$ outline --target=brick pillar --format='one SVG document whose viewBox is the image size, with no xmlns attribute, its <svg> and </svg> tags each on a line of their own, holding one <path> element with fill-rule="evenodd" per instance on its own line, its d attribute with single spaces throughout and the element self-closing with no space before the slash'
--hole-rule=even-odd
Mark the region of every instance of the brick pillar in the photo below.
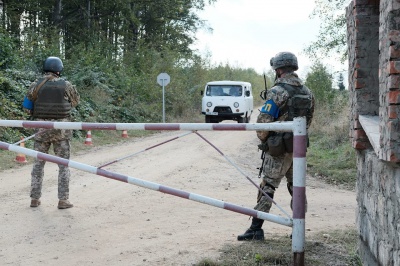
<svg viewBox="0 0 400 266">
<path fill-rule="evenodd" d="M 382 148 L 382 152 L 379 156 L 382 160 L 393 162 L 400 162 L 400 19 L 400 0 L 388 0 L 380 2 L 380 7 L 381 12 L 380 21 L 380 32 L 379 49 L 381 52 L 379 63 L 380 73 L 379 81 L 380 85 L 380 107 L 379 111 L 380 121 L 380 143 Z"/>
<path fill-rule="evenodd" d="M 358 115 L 368 115 L 377 116 L 379 113 L 379 0 L 354 0 L 348 7 L 346 11 L 347 22 L 349 65 L 349 84 L 351 112 L 350 135 L 352 142 L 352 146 L 357 149 L 362 150 L 370 147 L 369 141 L 358 120 Z"/>
</svg>

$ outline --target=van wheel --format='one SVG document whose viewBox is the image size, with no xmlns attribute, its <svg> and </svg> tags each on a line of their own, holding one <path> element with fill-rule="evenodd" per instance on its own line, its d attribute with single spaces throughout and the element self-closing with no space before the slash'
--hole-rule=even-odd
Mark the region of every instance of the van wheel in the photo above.
<svg viewBox="0 0 400 266">
<path fill-rule="evenodd" d="M 211 123 L 211 117 L 206 115 L 205 118 L 205 123 Z"/>
<path fill-rule="evenodd" d="M 242 117 L 238 117 L 237 121 L 239 122 L 237 123 L 244 123 L 244 118 Z"/>
</svg>

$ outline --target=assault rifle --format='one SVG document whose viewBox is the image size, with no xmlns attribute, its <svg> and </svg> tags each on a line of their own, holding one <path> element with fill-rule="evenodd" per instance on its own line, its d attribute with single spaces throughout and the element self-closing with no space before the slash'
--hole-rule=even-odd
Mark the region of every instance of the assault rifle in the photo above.
<svg viewBox="0 0 400 266">
<path fill-rule="evenodd" d="M 264 73 L 264 80 L 265 90 L 261 91 L 260 93 L 260 97 L 264 100 L 266 100 L 266 96 L 268 88 L 267 87 L 266 76 Z"/>
<path fill-rule="evenodd" d="M 260 178 L 262 174 L 264 162 L 265 160 L 265 154 L 268 149 L 268 147 L 266 143 L 263 143 L 258 145 L 259 148 L 262 152 L 261 156 L 262 162 L 261 166 L 258 168 L 256 168 L 260 170 L 259 171 L 258 178 Z M 266 79 L 266 75 L 264 73 L 264 80 L 265 90 L 264 90 L 260 92 L 260 96 L 265 102 L 266 98 L 267 92 L 268 91 Z"/>
</svg>

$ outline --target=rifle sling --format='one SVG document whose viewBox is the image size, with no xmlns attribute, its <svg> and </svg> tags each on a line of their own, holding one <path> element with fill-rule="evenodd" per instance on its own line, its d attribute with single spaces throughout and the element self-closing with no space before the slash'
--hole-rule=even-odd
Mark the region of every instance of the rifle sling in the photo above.
<svg viewBox="0 0 400 266">
<path fill-rule="evenodd" d="M 52 78 L 50 75 L 49 77 L 45 78 L 34 90 L 32 93 L 33 102 L 34 101 L 36 101 L 38 93 L 40 89 L 46 82 Z"/>
</svg>

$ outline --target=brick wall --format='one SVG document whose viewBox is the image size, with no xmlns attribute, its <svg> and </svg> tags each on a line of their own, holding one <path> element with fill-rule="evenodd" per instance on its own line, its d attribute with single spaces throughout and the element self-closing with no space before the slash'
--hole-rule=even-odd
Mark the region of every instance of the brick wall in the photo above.
<svg viewBox="0 0 400 266">
<path fill-rule="evenodd" d="M 380 2 L 380 28 L 379 49 L 381 53 L 379 60 L 379 65 L 381 73 L 379 80 L 380 88 L 380 105 L 379 114 L 381 118 L 381 122 L 380 126 L 381 132 L 381 137 L 380 141 L 382 149 L 382 154 L 381 159 L 394 162 L 400 162 L 400 88 L 399 84 L 400 78 L 400 0 L 388 0 Z"/>
<path fill-rule="evenodd" d="M 352 147 L 362 150 L 371 147 L 366 135 L 358 120 L 358 115 L 379 115 L 379 21 L 379 10 L 377 1 L 366 1 L 361 5 L 360 1 L 355 1 L 360 5 L 355 8 L 355 3 L 353 3 L 347 8 L 348 20 L 348 36 L 349 58 L 349 89 L 351 93 L 350 101 L 351 109 L 351 126 L 350 134 L 352 141 Z"/>
<path fill-rule="evenodd" d="M 356 213 L 356 222 L 360 236 L 359 243 L 359 254 L 364 265 L 376 265 L 389 266 L 400 265 L 400 168 L 392 167 L 390 163 L 384 163 L 378 159 L 373 150 L 359 151 L 358 161 L 359 169 L 357 184 L 357 197 L 358 207 Z"/>
<path fill-rule="evenodd" d="M 349 66 L 349 85 L 351 112 L 350 134 L 352 145 L 357 151 L 357 197 L 358 207 L 356 212 L 357 216 L 357 225 L 360 237 L 359 246 L 359 254 L 364 265 L 382 265 L 387 266 L 400 265 L 400 0 L 353 0 L 346 10 L 348 38 Z M 379 118 L 379 143 L 378 152 L 373 149 L 365 130 L 359 122 L 359 115 L 375 116 Z"/>
<path fill-rule="evenodd" d="M 350 101 L 351 109 L 351 126 L 350 135 L 353 147 L 360 150 L 370 148 L 368 139 L 358 120 L 359 115 L 380 116 L 380 143 L 381 151 L 378 155 L 380 159 L 391 162 L 400 162 L 400 18 L 400 0 L 354 0 L 347 9 L 347 17 L 349 56 L 349 89 L 351 93 Z"/>
</svg>

